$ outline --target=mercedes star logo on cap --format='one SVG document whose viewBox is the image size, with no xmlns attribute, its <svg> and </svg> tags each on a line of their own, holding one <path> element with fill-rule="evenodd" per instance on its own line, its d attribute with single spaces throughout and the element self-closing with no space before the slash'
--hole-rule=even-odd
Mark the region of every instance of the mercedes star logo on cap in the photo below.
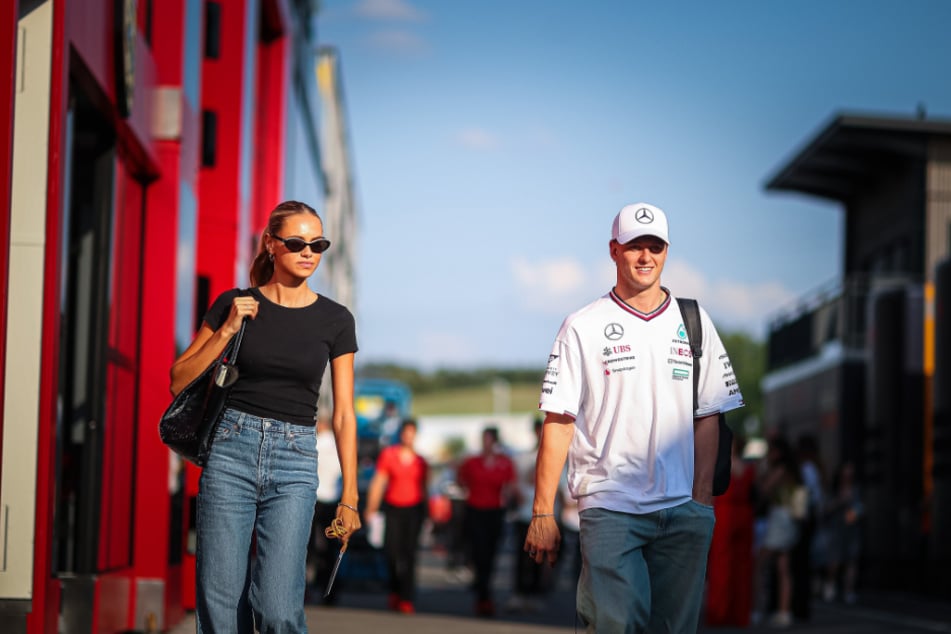
<svg viewBox="0 0 951 634">
<path fill-rule="evenodd" d="M 635 215 L 635 219 L 639 222 L 643 224 L 648 224 L 654 222 L 654 216 L 652 212 L 647 208 L 640 208 Z"/>
</svg>

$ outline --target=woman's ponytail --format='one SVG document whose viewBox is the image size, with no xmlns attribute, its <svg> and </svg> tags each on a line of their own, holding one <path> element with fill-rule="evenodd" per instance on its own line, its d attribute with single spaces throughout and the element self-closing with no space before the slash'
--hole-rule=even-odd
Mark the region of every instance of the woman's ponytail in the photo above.
<svg viewBox="0 0 951 634">
<path fill-rule="evenodd" d="M 273 255 L 266 249 L 266 238 L 268 234 L 267 228 L 260 237 L 258 251 L 250 267 L 250 284 L 254 287 L 258 287 L 264 284 L 270 279 L 274 272 Z"/>
</svg>

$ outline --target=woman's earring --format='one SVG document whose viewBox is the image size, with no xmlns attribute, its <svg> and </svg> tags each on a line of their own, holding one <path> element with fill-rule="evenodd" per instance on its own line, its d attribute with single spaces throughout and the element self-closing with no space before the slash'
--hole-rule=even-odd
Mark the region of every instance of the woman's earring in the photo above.
<svg viewBox="0 0 951 634">
<path fill-rule="evenodd" d="M 273 261 L 274 257 L 273 254 L 274 253 L 269 251 L 268 254 L 268 259 L 271 261 Z"/>
</svg>

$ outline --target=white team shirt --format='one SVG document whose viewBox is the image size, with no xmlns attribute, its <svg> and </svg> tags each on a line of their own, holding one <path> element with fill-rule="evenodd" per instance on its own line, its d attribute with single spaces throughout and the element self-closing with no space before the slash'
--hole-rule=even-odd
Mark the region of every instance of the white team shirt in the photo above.
<svg viewBox="0 0 951 634">
<path fill-rule="evenodd" d="M 700 308 L 703 337 L 697 410 L 693 411 L 693 363 L 687 335 L 676 299 L 665 289 L 667 300 L 653 312 L 646 315 L 631 308 L 612 291 L 566 318 L 556 338 L 545 374 L 539 408 L 543 411 L 573 416 L 576 428 L 569 453 L 568 482 L 571 495 L 578 500 L 579 510 L 596 507 L 623 512 L 642 514 L 678 505 L 691 499 L 694 468 L 693 420 L 700 417 L 741 407 L 743 402 L 729 359 L 708 313 Z"/>
</svg>

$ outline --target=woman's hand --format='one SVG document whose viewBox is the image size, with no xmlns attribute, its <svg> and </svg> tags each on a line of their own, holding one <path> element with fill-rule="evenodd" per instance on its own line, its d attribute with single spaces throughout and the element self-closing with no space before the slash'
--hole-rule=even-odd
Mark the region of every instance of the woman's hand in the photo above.
<svg viewBox="0 0 951 634">
<path fill-rule="evenodd" d="M 359 513 L 354 505 L 350 505 L 341 503 L 338 504 L 335 518 L 330 526 L 325 529 L 325 535 L 329 538 L 335 538 L 340 540 L 343 548 L 347 546 L 350 536 L 362 527 Z"/>
<path fill-rule="evenodd" d="M 175 396 L 214 362 L 235 335 L 239 332 L 242 322 L 246 317 L 255 318 L 258 311 L 258 301 L 250 296 L 234 297 L 227 319 L 216 332 L 204 321 L 189 346 L 173 364 L 170 370 L 170 392 Z"/>
<path fill-rule="evenodd" d="M 243 296 L 238 296 L 233 299 L 230 311 L 228 317 L 222 327 L 222 333 L 230 337 L 234 336 L 240 329 L 242 321 L 247 317 L 254 319 L 258 313 L 259 302 L 252 296 L 247 295 Z"/>
</svg>

